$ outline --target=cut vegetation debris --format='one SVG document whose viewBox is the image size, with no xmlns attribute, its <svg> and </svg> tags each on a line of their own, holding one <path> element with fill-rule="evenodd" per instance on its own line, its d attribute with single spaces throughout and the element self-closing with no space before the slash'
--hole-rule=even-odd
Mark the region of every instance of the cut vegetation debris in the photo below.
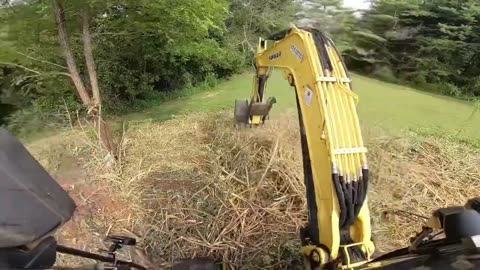
<svg viewBox="0 0 480 270">
<path fill-rule="evenodd" d="M 140 238 L 141 247 L 160 265 L 168 266 L 174 259 L 197 256 L 212 256 L 229 263 L 236 269 L 269 268 L 279 269 L 300 267 L 302 263 L 299 251 L 299 229 L 306 224 L 306 201 L 297 122 L 293 116 L 283 117 L 281 122 L 271 121 L 264 128 L 236 130 L 232 125 L 231 113 L 205 113 L 176 118 L 163 123 L 142 123 L 129 127 L 124 136 L 120 161 L 112 167 L 105 166 L 105 160 L 89 158 L 79 145 L 75 151 L 91 162 L 85 164 L 89 174 L 101 183 L 107 182 L 115 192 L 112 196 L 128 203 L 130 215 L 123 220 L 102 218 L 98 223 L 114 232 L 129 232 Z M 478 195 L 480 184 L 480 153 L 474 148 L 433 138 L 408 137 L 403 139 L 381 136 L 377 131 L 365 130 L 365 136 L 370 150 L 369 161 L 373 174 L 369 200 L 373 221 L 374 235 L 378 250 L 386 251 L 405 246 L 408 238 L 420 230 L 425 221 L 421 216 L 428 217 L 434 209 L 457 204 L 464 204 L 467 199 Z"/>
</svg>

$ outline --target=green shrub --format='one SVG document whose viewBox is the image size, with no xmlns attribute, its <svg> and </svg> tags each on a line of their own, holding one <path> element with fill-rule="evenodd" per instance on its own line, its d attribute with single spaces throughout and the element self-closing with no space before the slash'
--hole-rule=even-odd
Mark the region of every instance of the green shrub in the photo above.
<svg viewBox="0 0 480 270">
<path fill-rule="evenodd" d="M 413 85 L 415 86 L 415 87 L 422 90 L 433 93 L 447 96 L 451 96 L 459 98 L 463 98 L 463 95 L 461 90 L 456 86 L 452 84 L 448 83 L 418 83 Z"/>
<path fill-rule="evenodd" d="M 386 66 L 379 66 L 381 67 L 376 67 L 372 73 L 370 74 L 377 78 L 381 80 L 393 83 L 398 83 L 399 81 L 390 67 Z"/>
</svg>

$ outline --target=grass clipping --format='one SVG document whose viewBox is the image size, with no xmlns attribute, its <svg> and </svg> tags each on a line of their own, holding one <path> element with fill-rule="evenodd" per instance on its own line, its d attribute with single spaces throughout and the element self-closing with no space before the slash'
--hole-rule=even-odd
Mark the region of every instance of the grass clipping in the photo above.
<svg viewBox="0 0 480 270">
<path fill-rule="evenodd" d="M 129 203 L 132 214 L 128 219 L 116 223 L 117 230 L 123 228 L 137 235 L 148 254 L 162 265 L 167 266 L 175 259 L 199 256 L 211 256 L 229 263 L 235 268 L 294 268 L 301 265 L 301 257 L 299 253 L 299 229 L 306 224 L 306 202 L 301 155 L 297 124 L 293 117 L 287 117 L 280 121 L 270 121 L 264 128 L 238 130 L 233 127 L 229 114 L 200 114 L 177 118 L 164 123 L 140 123 L 129 128 L 123 139 L 121 160 L 113 172 L 97 174 L 110 182 Z M 414 214 L 428 216 L 436 208 L 465 203 L 466 199 L 475 196 L 480 187 L 480 155 L 476 150 L 434 139 L 405 138 L 401 139 L 378 136 L 373 133 L 366 132 L 369 150 L 369 162 L 372 169 L 372 181 L 369 199 L 377 249 L 386 251 L 406 245 L 410 237 L 420 230 L 425 220 Z"/>
</svg>

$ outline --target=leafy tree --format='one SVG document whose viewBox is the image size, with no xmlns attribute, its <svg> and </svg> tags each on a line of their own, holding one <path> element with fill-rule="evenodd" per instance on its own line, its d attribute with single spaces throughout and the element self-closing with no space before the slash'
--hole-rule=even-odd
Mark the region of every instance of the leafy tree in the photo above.
<svg viewBox="0 0 480 270">
<path fill-rule="evenodd" d="M 228 4 L 225 0 L 161 1 L 132 1 L 125 0 L 103 1 L 97 0 L 61 1 L 31 0 L 13 5 L 5 5 L 0 10 L 0 18 L 6 22 L 0 29 L 1 40 L 0 53 L 0 67 L 8 67 L 14 69 L 15 79 L 0 78 L 3 83 L 9 84 L 9 89 L 13 89 L 15 81 L 22 81 L 26 99 L 22 101 L 28 103 L 27 108 L 36 108 L 43 113 L 36 114 L 43 119 L 62 110 L 65 104 L 71 108 L 76 108 L 79 100 L 88 103 L 85 92 L 93 98 L 91 90 L 98 89 L 102 92 L 105 111 L 114 111 L 130 107 L 139 100 L 151 98 L 187 86 L 195 85 L 207 79 L 228 76 L 238 70 L 240 58 L 239 52 L 227 46 L 225 22 L 229 15 Z M 72 76 L 72 65 L 67 65 L 58 42 L 52 3 L 64 3 L 64 18 L 71 54 L 68 58 L 74 58 L 78 75 Z M 95 69 L 88 68 L 89 58 L 84 49 L 84 17 L 89 25 L 91 44 Z M 92 71 L 98 75 L 98 84 L 95 80 Z M 72 77 L 76 83 L 71 83 Z"/>
<path fill-rule="evenodd" d="M 394 0 L 381 0 L 372 2 L 372 8 L 363 14 L 358 23 L 356 30 L 352 33 L 354 37 L 353 41 L 354 47 L 348 53 L 348 59 L 351 65 L 357 67 L 361 67 L 365 70 L 371 72 L 375 72 L 379 70 L 388 73 L 386 77 L 394 76 L 393 71 L 397 66 L 404 63 L 403 57 L 411 55 L 407 52 L 414 49 L 408 47 L 411 43 L 412 34 L 415 33 L 415 28 L 409 26 L 403 25 L 404 21 L 400 22 L 400 18 L 417 8 L 416 0 L 402 0 L 398 1 Z M 398 50 L 399 54 L 395 55 Z"/>
<path fill-rule="evenodd" d="M 289 0 L 229 0 L 230 17 L 226 20 L 227 34 L 225 40 L 226 44 L 231 48 L 235 50 L 240 50 L 243 54 L 244 63 L 249 63 L 256 52 L 258 39 L 261 36 L 265 38 L 276 32 L 284 30 L 288 28 L 293 20 L 296 9 L 295 1 Z"/>
<path fill-rule="evenodd" d="M 350 51 L 347 58 L 350 65 L 360 70 L 378 75 L 384 78 L 397 78 L 405 82 L 419 84 L 445 94 L 459 96 L 479 96 L 479 53 L 478 37 L 480 32 L 480 5 L 477 1 L 435 0 L 420 1 L 416 0 L 377 0 L 372 2 L 372 8 L 363 14 L 357 27 L 365 33 L 359 35 L 355 31 L 355 47 L 360 49 Z"/>
<path fill-rule="evenodd" d="M 449 94 L 457 95 L 461 92 L 473 95 L 480 95 L 479 84 L 480 78 L 479 74 L 480 70 L 480 47 L 479 43 L 480 25 L 480 4 L 476 1 L 445 1 L 429 1 L 422 5 L 422 12 L 417 15 L 417 19 L 421 20 L 423 26 L 419 29 L 417 41 L 419 48 L 415 58 L 416 69 L 421 71 L 418 76 L 425 82 L 438 84 L 445 83 L 452 85 Z"/>
<path fill-rule="evenodd" d="M 343 0 L 304 0 L 299 2 L 299 11 L 296 15 L 297 25 L 315 28 L 324 32 L 332 38 L 336 43 L 337 48 L 342 52 L 352 49 L 352 34 L 355 29 L 357 19 L 355 16 L 355 10 L 349 8 L 345 8 L 343 4 Z"/>
<path fill-rule="evenodd" d="M 343 17 L 345 11 L 351 11 L 351 10 L 343 8 L 343 0 L 304 0 L 299 3 L 300 9 L 296 16 L 298 24 L 306 24 L 314 28 L 318 28 L 327 33 L 336 33 L 341 30 L 344 25 Z"/>
</svg>

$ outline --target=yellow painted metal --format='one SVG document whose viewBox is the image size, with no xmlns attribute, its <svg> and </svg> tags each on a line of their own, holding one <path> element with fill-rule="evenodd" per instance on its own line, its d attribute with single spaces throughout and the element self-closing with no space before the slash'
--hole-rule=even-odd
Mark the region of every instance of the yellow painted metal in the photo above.
<svg viewBox="0 0 480 270">
<path fill-rule="evenodd" d="M 299 101 L 299 107 L 302 114 L 311 163 L 315 190 L 315 199 L 317 207 L 318 231 L 319 239 L 314 240 L 330 250 L 329 258 L 334 259 L 339 258 L 339 251 L 343 248 L 340 244 L 339 216 L 340 212 L 338 201 L 332 178 L 334 170 L 340 172 L 346 181 L 357 181 L 360 177 L 363 169 L 367 168 L 366 153 L 356 109 L 357 97 L 352 91 L 347 74 L 340 57 L 332 46 L 326 46 L 328 54 L 333 66 L 333 72 L 329 72 L 326 68 L 321 66 L 315 42 L 310 32 L 293 27 L 288 35 L 267 49 L 260 48 L 256 61 L 258 75 L 267 74 L 271 68 L 281 69 L 285 78 L 292 78 Z M 360 245 L 369 258 L 374 253 L 374 246 L 371 240 L 371 227 L 368 207 L 366 200 L 357 219 L 350 229 L 350 234 L 356 245 Z M 254 87 L 254 97 L 259 94 Z M 303 250 L 311 251 L 311 247 Z"/>
<path fill-rule="evenodd" d="M 252 116 L 251 125 L 258 125 L 262 124 L 262 117 L 260 116 Z"/>
</svg>

